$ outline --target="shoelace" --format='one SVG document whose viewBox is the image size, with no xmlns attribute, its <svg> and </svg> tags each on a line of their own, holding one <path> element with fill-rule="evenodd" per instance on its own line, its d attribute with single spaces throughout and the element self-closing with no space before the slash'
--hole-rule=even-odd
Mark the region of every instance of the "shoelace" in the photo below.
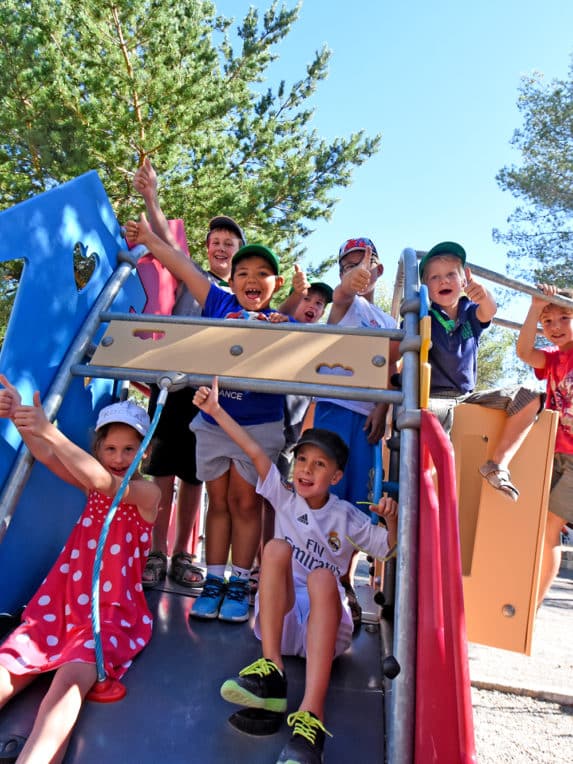
<svg viewBox="0 0 573 764">
<path fill-rule="evenodd" d="M 248 593 L 247 587 L 249 583 L 246 581 L 234 581 L 229 583 L 227 587 L 226 598 L 227 600 L 241 601 L 247 597 Z"/>
<path fill-rule="evenodd" d="M 260 658 L 239 672 L 239 676 L 244 676 L 254 674 L 261 676 L 268 676 L 274 671 L 279 671 L 278 667 L 271 661 L 264 658 Z"/>
<path fill-rule="evenodd" d="M 317 732 L 319 729 L 330 737 L 334 736 L 327 730 L 320 720 L 307 711 L 297 711 L 289 715 L 287 719 L 287 725 L 293 727 L 293 734 L 297 734 L 303 737 L 313 745 L 315 744 Z"/>
<path fill-rule="evenodd" d="M 201 596 L 208 598 L 217 598 L 221 596 L 221 592 L 224 586 L 224 582 L 211 579 L 208 578 L 204 585 L 203 590 Z"/>
</svg>

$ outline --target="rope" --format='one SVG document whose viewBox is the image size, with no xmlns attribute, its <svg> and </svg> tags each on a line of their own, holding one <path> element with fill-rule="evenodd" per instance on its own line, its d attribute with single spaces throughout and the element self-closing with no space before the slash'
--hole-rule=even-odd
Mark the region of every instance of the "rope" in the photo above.
<svg viewBox="0 0 573 764">
<path fill-rule="evenodd" d="M 135 472 L 152 437 L 160 417 L 168 392 L 166 388 L 162 388 L 159 395 L 155 412 L 148 431 L 142 441 L 138 450 L 119 487 L 104 521 L 97 545 L 93 568 L 92 579 L 91 617 L 96 659 L 97 679 L 101 683 L 106 679 L 103 650 L 101 639 L 99 600 L 100 578 L 103 552 L 110 526 L 123 495 L 131 478 Z"/>
</svg>

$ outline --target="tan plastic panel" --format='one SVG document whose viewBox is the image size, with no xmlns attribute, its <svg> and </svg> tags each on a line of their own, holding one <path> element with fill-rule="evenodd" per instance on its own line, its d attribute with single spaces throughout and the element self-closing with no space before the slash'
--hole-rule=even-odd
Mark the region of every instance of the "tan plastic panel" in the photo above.
<svg viewBox="0 0 573 764">
<path fill-rule="evenodd" d="M 520 490 L 519 500 L 514 502 L 490 486 L 479 474 L 478 469 L 488 458 L 503 426 L 505 414 L 482 406 L 464 404 L 456 407 L 452 437 L 456 459 L 456 477 L 458 488 L 464 595 L 467 632 L 470 641 L 524 653 L 530 654 L 536 607 L 542 543 L 545 526 L 552 468 L 553 450 L 558 416 L 555 412 L 543 411 L 510 466 L 513 484 Z"/>
<path fill-rule="evenodd" d="M 91 361 L 93 365 L 100 366 L 204 374 L 259 379 L 313 383 L 325 383 L 350 387 L 374 387 L 383 389 L 388 386 L 388 362 L 390 342 L 387 338 L 375 336 L 309 333 L 289 330 L 286 324 L 284 329 L 268 331 L 254 323 L 248 327 L 210 326 L 171 323 L 154 325 L 146 322 L 112 320 Z M 341 367 L 346 373 L 324 375 L 317 372 L 320 366 Z M 385 359 L 382 367 L 373 362 L 381 358 Z"/>
</svg>

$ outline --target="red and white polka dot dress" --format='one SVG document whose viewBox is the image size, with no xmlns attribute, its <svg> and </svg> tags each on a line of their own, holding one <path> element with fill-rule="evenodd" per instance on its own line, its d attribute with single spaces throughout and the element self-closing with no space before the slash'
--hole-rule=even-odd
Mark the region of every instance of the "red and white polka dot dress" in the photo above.
<svg viewBox="0 0 573 764">
<path fill-rule="evenodd" d="M 112 499 L 96 491 L 90 491 L 85 508 L 56 562 L 23 612 L 23 623 L 0 645 L 0 664 L 13 674 L 21 675 L 51 671 L 66 663 L 75 661 L 95 663 L 95 652 L 90 612 L 92 573 L 98 539 Z M 141 651 L 151 637 L 152 621 L 142 586 L 142 573 L 150 547 L 152 525 L 142 518 L 135 505 L 120 502 L 110 527 L 103 554 L 100 578 L 100 624 L 106 676 L 120 679 L 129 667 L 135 655 Z"/>
</svg>

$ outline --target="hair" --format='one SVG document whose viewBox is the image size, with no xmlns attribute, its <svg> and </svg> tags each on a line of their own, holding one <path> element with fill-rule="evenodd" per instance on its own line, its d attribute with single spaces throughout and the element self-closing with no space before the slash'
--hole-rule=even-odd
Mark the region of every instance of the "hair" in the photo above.
<svg viewBox="0 0 573 764">
<path fill-rule="evenodd" d="M 422 274 L 421 281 L 423 284 L 427 284 L 427 269 L 429 264 L 434 261 L 443 261 L 441 262 L 450 261 L 456 261 L 456 268 L 461 277 L 465 276 L 464 266 L 460 258 L 453 254 L 448 254 L 444 253 L 431 257 L 426 264 L 426 265 Z"/>
<path fill-rule="evenodd" d="M 552 307 L 559 308 L 563 312 L 573 315 L 573 307 L 558 306 L 553 303 L 547 302 L 543 308 L 541 312 L 540 317 L 542 317 L 545 312 Z M 556 295 L 567 298 L 573 300 L 573 288 L 561 288 L 557 290 Z"/>
<path fill-rule="evenodd" d="M 206 238 L 207 245 L 212 234 L 214 233 L 223 231 L 231 235 L 242 243 L 242 239 L 237 233 L 236 231 L 231 228 L 224 226 L 216 226 L 208 231 Z"/>
</svg>

